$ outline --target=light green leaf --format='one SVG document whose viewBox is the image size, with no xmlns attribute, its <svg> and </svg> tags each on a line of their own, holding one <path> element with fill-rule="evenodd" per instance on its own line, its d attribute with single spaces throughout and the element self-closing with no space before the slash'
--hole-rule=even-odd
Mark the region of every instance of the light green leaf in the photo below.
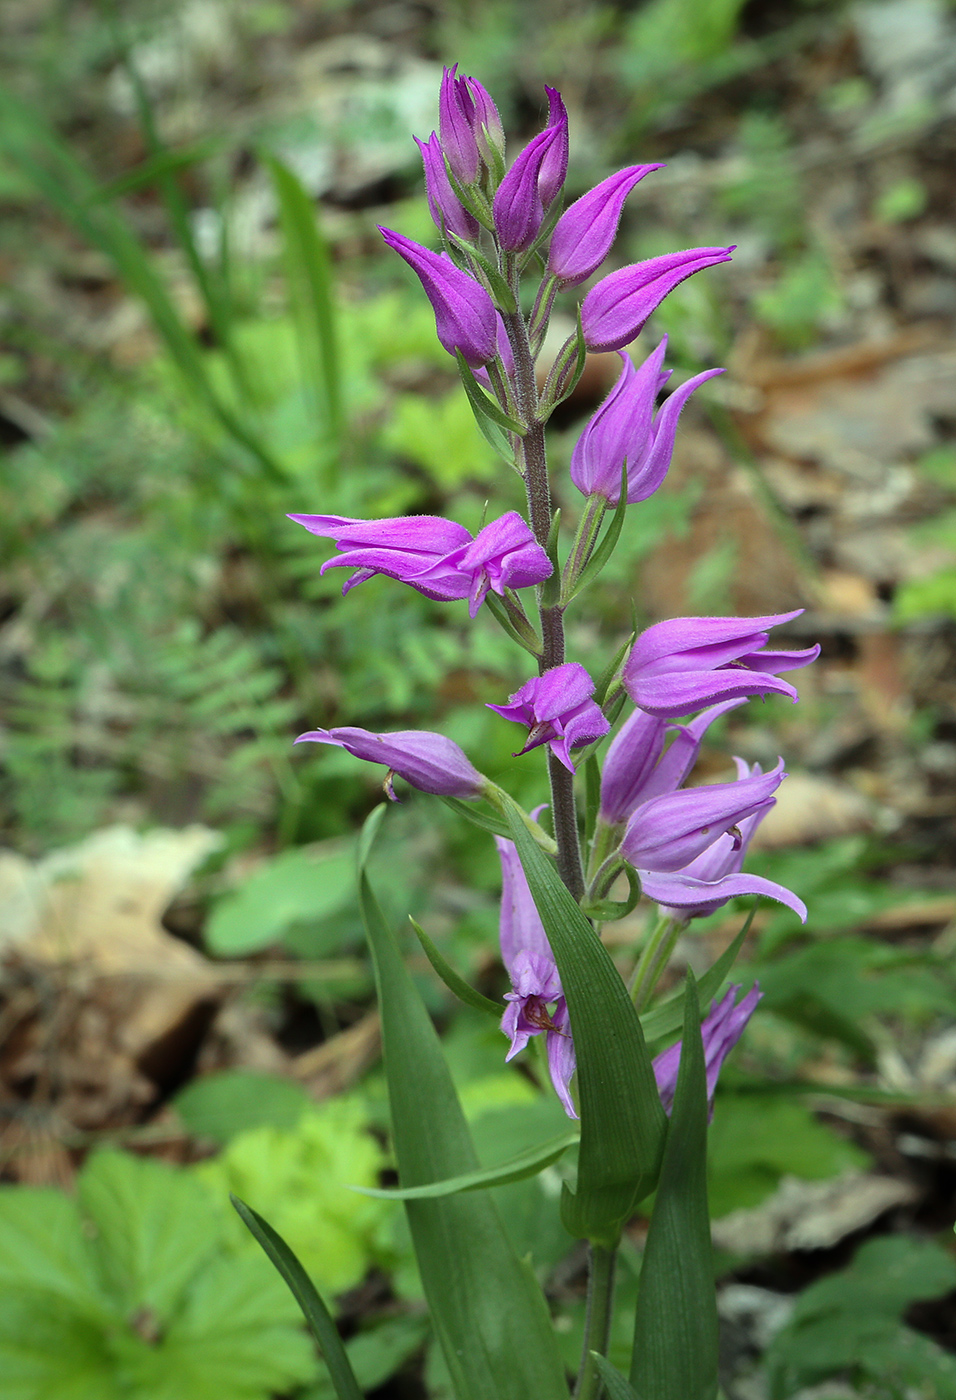
<svg viewBox="0 0 956 1400">
<path fill-rule="evenodd" d="M 127 1399 L 128 1391 L 120 1386 L 106 1328 L 85 1317 L 61 1299 L 27 1290 L 4 1292 L 0 1298 L 0 1370 L 3 1400 L 123 1400 Z M 121 1325 L 119 1317 L 110 1320 L 113 1328 Z"/>
<path fill-rule="evenodd" d="M 339 842 L 329 842 L 316 847 L 293 849 L 282 854 L 257 871 L 236 891 L 226 896 L 216 905 L 208 922 L 205 935 L 207 946 L 212 953 L 223 956 L 240 956 L 257 951 L 277 942 L 291 925 L 302 920 L 320 920 L 340 910 L 354 895 L 354 849 Z"/>
<path fill-rule="evenodd" d="M 527 1152 L 519 1154 L 505 1163 L 426 1185 L 403 1188 L 351 1188 L 363 1194 L 385 1200 L 409 1200 L 436 1199 L 472 1190 L 496 1187 L 523 1180 L 535 1175 L 559 1159 L 578 1139 L 577 1131 L 569 1132 Z"/>
<path fill-rule="evenodd" d="M 616 1244 L 622 1225 L 638 1202 L 655 1186 L 667 1124 L 636 1011 L 625 986 L 605 947 L 560 879 L 552 861 L 536 845 L 515 802 L 502 792 L 500 802 L 558 967 L 569 1010 L 577 1054 L 577 1079 L 582 1125 L 577 1189 L 574 1195 L 565 1187 L 562 1216 L 571 1233 L 603 1243 Z"/>
<path fill-rule="evenodd" d="M 109 1290 L 128 1313 L 145 1308 L 165 1320 L 178 1304 L 184 1289 L 222 1244 L 217 1231 L 209 1228 L 210 1200 L 206 1188 L 192 1175 L 155 1160 L 113 1150 L 100 1150 L 88 1160 L 78 1180 L 78 1200 L 82 1213 L 90 1218 L 97 1229 L 93 1245 Z"/>
<path fill-rule="evenodd" d="M 79 1311 L 103 1317 L 107 1304 L 96 1280 L 94 1261 L 82 1233 L 79 1213 L 75 1202 L 60 1192 L 51 1189 L 6 1186 L 0 1186 L 0 1290 L 17 1292 L 22 1291 L 41 1292 L 71 1304 Z"/>
<path fill-rule="evenodd" d="M 715 1400 L 718 1384 L 718 1322 L 706 1182 L 706 1149 L 708 1106 L 705 1063 L 697 991 L 692 974 L 688 974 L 681 1056 L 674 1102 L 656 1197 L 641 1268 L 635 1323 L 635 1337 L 630 1380 L 638 1394 L 658 1400 Z"/>
<path fill-rule="evenodd" d="M 567 1387 L 546 1304 L 532 1273 L 516 1259 L 494 1205 L 487 1193 L 470 1192 L 438 1200 L 408 1201 L 405 1207 L 432 1319 L 459 1400 L 567 1400 Z M 360 866 L 360 899 L 375 963 L 395 1150 L 402 1186 L 420 1186 L 478 1170 L 479 1165 L 438 1037 Z"/>
</svg>

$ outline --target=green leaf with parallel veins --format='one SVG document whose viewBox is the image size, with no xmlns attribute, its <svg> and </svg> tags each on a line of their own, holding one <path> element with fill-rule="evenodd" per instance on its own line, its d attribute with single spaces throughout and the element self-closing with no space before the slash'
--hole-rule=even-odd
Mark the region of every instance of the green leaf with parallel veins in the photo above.
<svg viewBox="0 0 956 1400">
<path fill-rule="evenodd" d="M 527 430 L 524 425 L 508 415 L 501 406 L 482 389 L 471 368 L 460 351 L 455 351 L 460 374 L 464 388 L 480 426 L 482 419 L 489 420 L 500 428 L 514 433 L 523 437 Z"/>
<path fill-rule="evenodd" d="M 516 1258 L 490 1194 L 472 1191 L 442 1199 L 407 1201 L 405 1207 L 431 1316 L 459 1400 L 568 1400 L 567 1386 L 545 1299 L 531 1270 Z M 426 1185 L 479 1170 L 479 1164 L 439 1039 L 360 864 L 360 900 L 375 964 L 395 1151 L 402 1187 Z M 359 847 L 365 856 L 371 843 L 364 832 Z"/>
<path fill-rule="evenodd" d="M 570 1233 L 606 1244 L 616 1244 L 622 1226 L 638 1202 L 655 1187 L 667 1125 L 637 1013 L 626 988 L 604 945 L 562 882 L 553 863 L 535 843 L 524 822 L 520 808 L 502 791 L 498 796 L 557 965 L 568 1006 L 577 1055 L 577 1080 L 582 1126 L 577 1187 L 574 1193 L 565 1187 L 561 1215 Z"/>
<path fill-rule="evenodd" d="M 630 1380 L 637 1393 L 658 1400 L 715 1400 L 718 1384 L 718 1320 L 707 1196 L 706 1151 L 708 1108 L 705 1061 L 697 993 L 692 974 L 687 975 L 682 1049 L 676 1091 L 656 1198 L 642 1263 L 635 1320 L 635 1340 Z"/>
<path fill-rule="evenodd" d="M 610 1400 L 641 1400 L 637 1393 L 620 1372 L 603 1356 L 598 1353 L 592 1352 L 596 1366 L 603 1380 Z"/>
</svg>

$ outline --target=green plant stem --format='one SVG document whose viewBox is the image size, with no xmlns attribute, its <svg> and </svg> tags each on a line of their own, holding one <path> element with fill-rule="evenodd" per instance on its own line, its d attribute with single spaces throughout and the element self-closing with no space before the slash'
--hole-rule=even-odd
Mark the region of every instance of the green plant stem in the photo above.
<svg viewBox="0 0 956 1400">
<path fill-rule="evenodd" d="M 685 925 L 684 921 L 663 916 L 658 922 L 647 941 L 637 965 L 632 984 L 631 993 L 636 1009 L 640 1012 L 646 1005 Z"/>
<path fill-rule="evenodd" d="M 616 1250 L 592 1243 L 589 1247 L 589 1275 L 582 1362 L 574 1394 L 576 1400 L 597 1400 L 604 1388 L 592 1352 L 606 1357 L 609 1342 L 616 1257 Z"/>
<path fill-rule="evenodd" d="M 537 419 L 538 397 L 534 364 L 525 319 L 519 311 L 502 315 L 514 357 L 516 398 L 519 410 L 528 429 L 519 446 L 521 466 L 527 494 L 531 527 L 539 543 L 546 548 L 552 525 L 552 506 L 548 474 L 544 424 Z M 578 901 L 585 890 L 572 775 L 549 749 L 548 761 L 552 800 L 552 814 L 558 850 L 558 868 L 565 885 Z M 540 605 L 542 650 L 539 662 L 539 674 L 562 664 L 565 658 L 563 611 L 560 605 Z"/>
</svg>

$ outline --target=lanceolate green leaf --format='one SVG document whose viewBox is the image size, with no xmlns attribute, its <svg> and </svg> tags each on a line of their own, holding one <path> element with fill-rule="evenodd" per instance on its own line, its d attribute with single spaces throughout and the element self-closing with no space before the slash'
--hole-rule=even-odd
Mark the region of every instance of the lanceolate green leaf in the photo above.
<svg viewBox="0 0 956 1400">
<path fill-rule="evenodd" d="M 457 350 L 456 357 L 463 386 L 470 403 L 480 424 L 482 417 L 502 428 L 524 437 L 527 430 L 522 424 L 508 415 L 481 387 L 461 352 Z"/>
<path fill-rule="evenodd" d="M 705 1063 L 696 985 L 689 973 L 685 996 L 683 1043 L 675 1097 L 656 1199 L 642 1264 L 635 1321 L 635 1339 L 630 1378 L 632 1387 L 646 1400 L 715 1400 L 718 1384 L 718 1322 L 706 1185 L 706 1144 L 708 1112 Z"/>
<path fill-rule="evenodd" d="M 431 1316 L 459 1400 L 568 1400 L 568 1391 L 546 1304 L 531 1269 L 518 1261 L 490 1196 L 476 1191 L 440 1199 L 408 1201 L 405 1206 Z M 479 1170 L 479 1165 L 439 1039 L 370 887 L 364 868 L 359 866 L 360 900 L 376 970 L 394 1144 L 402 1187 L 426 1185 Z"/>
<path fill-rule="evenodd" d="M 500 1021 L 504 1011 L 504 1006 L 484 996 L 472 987 L 454 970 L 418 923 L 410 917 L 412 926 L 433 969 L 453 994 L 464 1003 Z"/>
<path fill-rule="evenodd" d="M 698 984 L 698 994 L 702 1008 L 717 994 L 730 971 L 751 926 L 756 906 L 733 941 L 702 977 Z M 671 1033 L 682 1025 L 684 1016 L 684 995 L 677 994 L 649 1010 L 640 1017 L 646 1040 L 653 1041 Z"/>
<path fill-rule="evenodd" d="M 289 1287 L 320 1347 L 338 1400 L 364 1400 L 356 1379 L 336 1326 L 323 1301 L 294 1253 L 272 1227 L 250 1207 L 236 1197 L 230 1196 L 233 1206 Z"/>
<path fill-rule="evenodd" d="M 455 1195 L 462 1192 L 505 1185 L 536 1175 L 559 1159 L 563 1153 L 578 1140 L 577 1131 L 569 1131 L 556 1138 L 494 1167 L 482 1169 L 428 1185 L 403 1188 L 380 1188 L 352 1187 L 356 1192 L 376 1198 L 390 1200 L 414 1200 L 435 1199 Z"/>
<path fill-rule="evenodd" d="M 572 1194 L 566 1187 L 562 1205 L 564 1224 L 573 1234 L 611 1245 L 616 1244 L 621 1228 L 637 1203 L 655 1187 L 667 1125 L 638 1017 L 625 986 L 603 944 L 560 879 L 552 861 L 536 845 L 512 799 L 502 793 L 501 804 L 558 967 L 569 1010 L 577 1055 L 577 1081 L 582 1123 L 577 1190 Z"/>
<path fill-rule="evenodd" d="M 593 1353 L 595 1364 L 604 1382 L 609 1400 L 640 1400 L 636 1392 L 621 1373 L 604 1357 L 595 1352 Z"/>
</svg>

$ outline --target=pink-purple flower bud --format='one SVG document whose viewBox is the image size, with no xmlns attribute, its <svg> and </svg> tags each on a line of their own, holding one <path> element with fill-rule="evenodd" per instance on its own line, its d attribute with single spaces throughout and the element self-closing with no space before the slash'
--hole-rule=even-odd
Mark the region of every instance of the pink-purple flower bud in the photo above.
<svg viewBox="0 0 956 1400">
<path fill-rule="evenodd" d="M 457 179 L 466 186 L 478 182 L 482 165 L 491 165 L 491 147 L 503 154 L 504 144 L 503 128 L 496 106 L 485 88 L 476 79 L 463 75 L 457 76 L 457 63 L 452 69 L 444 68 L 439 97 L 439 129 L 441 146 Z"/>
<path fill-rule="evenodd" d="M 529 681 L 510 697 L 507 706 L 487 705 L 508 720 L 528 726 L 529 730 L 527 742 L 519 752 L 523 754 L 547 742 L 561 763 L 573 774 L 575 770 L 569 750 L 596 740 L 608 732 L 609 724 L 600 708 L 591 698 L 595 689 L 594 682 L 583 667 L 576 663 L 564 663 Z"/>
<path fill-rule="evenodd" d="M 691 394 L 707 380 L 724 372 L 720 368 L 705 371 L 686 382 L 668 398 L 655 418 L 654 409 L 657 393 L 671 375 L 661 367 L 667 344 L 666 335 L 658 347 L 638 369 L 627 355 L 619 351 L 623 369 L 613 390 L 585 427 L 571 454 L 570 476 L 584 496 L 601 495 L 612 507 L 619 501 L 623 467 L 627 464 L 627 502 L 634 503 L 644 500 L 660 487 L 670 465 L 679 415 Z"/>
<path fill-rule="evenodd" d="M 485 288 L 458 268 L 446 255 L 436 253 L 389 229 L 378 226 L 386 243 L 410 265 L 418 276 L 434 310 L 438 339 L 452 357 L 458 350 L 473 369 L 482 366 L 494 359 L 497 352 L 497 320 L 494 306 Z"/>
<path fill-rule="evenodd" d="M 315 742 L 341 747 L 357 758 L 386 765 L 389 771 L 385 780 L 385 788 L 390 799 L 396 800 L 391 787 L 391 775 L 395 773 L 420 790 L 436 795 L 453 797 L 464 800 L 476 799 L 483 794 L 487 781 L 473 766 L 459 746 L 443 735 L 427 731 L 404 731 L 377 733 L 354 727 L 341 727 L 328 730 L 319 729 L 299 735 L 294 743 Z"/>
<path fill-rule="evenodd" d="M 533 244 L 543 222 L 544 210 L 539 184 L 539 179 L 545 157 L 559 139 L 559 130 L 549 127 L 533 138 L 519 155 L 502 180 L 493 200 L 493 216 L 498 242 L 505 251 L 514 252 L 524 251 Z"/>
<path fill-rule="evenodd" d="M 549 112 L 547 128 L 556 131 L 556 139 L 548 149 L 541 163 L 538 181 L 538 191 L 545 211 L 562 190 L 567 174 L 569 152 L 568 114 L 560 93 L 556 89 L 545 87 L 549 102 Z"/>
<path fill-rule="evenodd" d="M 631 191 L 645 175 L 662 167 L 660 163 L 628 167 L 607 178 L 571 205 L 558 220 L 551 238 L 547 268 L 558 279 L 560 288 L 564 289 L 580 284 L 598 268 L 609 252 L 617 233 L 624 202 Z"/>
<path fill-rule="evenodd" d="M 444 158 L 437 135 L 433 132 L 427 143 L 415 138 L 423 159 L 428 204 L 433 219 L 439 230 L 449 232 L 468 242 L 474 242 L 479 238 L 480 228 L 477 219 L 463 207 L 453 189 L 449 180 Z"/>
<path fill-rule="evenodd" d="M 355 570 L 343 586 L 343 594 L 378 573 L 407 584 L 426 596 L 441 601 L 469 598 L 469 613 L 474 618 L 489 589 L 501 595 L 505 590 L 533 586 L 550 576 L 554 566 L 522 517 L 514 510 L 485 526 L 474 539 L 463 526 L 436 516 L 410 516 L 367 521 L 350 517 L 296 514 L 289 517 L 314 534 L 334 539 L 341 556 L 325 561 L 320 572 L 337 566 Z"/>
<path fill-rule="evenodd" d="M 670 619 L 654 624 L 638 637 L 621 675 L 628 694 L 641 709 L 662 717 L 682 716 L 724 699 L 776 693 L 787 695 L 795 704 L 799 697 L 795 688 L 772 673 L 797 669 L 812 663 L 819 654 L 819 646 L 797 651 L 765 651 L 769 628 L 801 616 L 802 608 L 785 614 L 748 618 L 695 617 Z"/>
<path fill-rule="evenodd" d="M 608 275 L 587 293 L 581 307 L 581 319 L 585 344 L 590 351 L 619 350 L 634 340 L 654 310 L 675 287 L 696 272 L 729 260 L 734 247 L 723 248 L 711 247 L 687 250 L 668 254 L 622 268 Z"/>
</svg>

